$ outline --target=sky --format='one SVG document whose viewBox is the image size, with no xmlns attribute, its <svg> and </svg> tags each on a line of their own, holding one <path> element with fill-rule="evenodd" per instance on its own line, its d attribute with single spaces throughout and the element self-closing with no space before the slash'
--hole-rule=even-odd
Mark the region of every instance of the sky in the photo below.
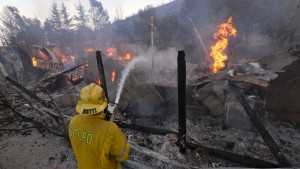
<svg viewBox="0 0 300 169">
<path fill-rule="evenodd" d="M 15 6 L 19 10 L 21 15 L 32 18 L 36 17 L 43 21 L 49 16 L 51 5 L 54 1 L 60 6 L 62 2 L 67 6 L 67 11 L 73 15 L 76 14 L 75 4 L 76 5 L 78 4 L 79 0 L 0 0 L 0 5 L 1 11 L 5 5 Z M 103 6 L 108 12 L 110 17 L 110 21 L 113 21 L 116 16 L 116 8 L 122 7 L 123 11 L 123 18 L 130 16 L 137 13 L 139 9 L 141 9 L 148 5 L 156 6 L 173 1 L 171 0 L 100 0 Z M 80 0 L 82 4 L 85 6 L 85 10 L 88 11 L 89 5 L 89 0 Z"/>
</svg>

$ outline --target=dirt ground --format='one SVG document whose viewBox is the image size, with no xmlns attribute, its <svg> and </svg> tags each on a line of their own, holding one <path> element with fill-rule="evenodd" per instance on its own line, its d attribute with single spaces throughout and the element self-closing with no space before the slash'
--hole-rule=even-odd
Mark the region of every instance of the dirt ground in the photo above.
<svg viewBox="0 0 300 169">
<path fill-rule="evenodd" d="M 77 168 L 76 161 L 73 152 L 67 139 L 62 137 L 56 136 L 42 129 L 30 129 L 15 131 L 0 131 L 0 169 L 13 169 L 18 168 L 31 169 L 35 168 L 52 169 L 67 169 Z M 222 129 L 222 125 L 218 124 L 212 117 L 204 116 L 202 118 L 192 122 L 187 121 L 188 131 L 188 137 L 197 142 L 205 146 L 219 149 L 264 160 L 270 162 L 277 163 L 266 145 L 257 132 L 248 132 L 235 129 Z M 132 141 L 141 146 L 165 156 L 174 161 L 184 164 L 201 168 L 214 167 L 244 167 L 237 164 L 211 156 L 202 149 L 191 150 L 187 150 L 187 155 L 183 155 L 179 153 L 179 149 L 174 142 L 176 136 L 172 134 L 165 135 L 165 136 L 149 134 L 127 129 L 122 129 L 126 136 Z M 277 143 L 281 146 L 281 149 L 294 167 L 300 167 L 300 138 L 299 125 L 288 121 L 270 119 L 264 123 Z M 141 163 L 152 168 L 180 168 L 153 158 L 131 149 L 129 160 Z M 165 128 L 172 128 L 176 127 L 176 123 L 169 123 Z M 20 128 L 28 126 L 24 123 L 19 125 Z M 18 127 L 18 125 L 13 126 Z"/>
<path fill-rule="evenodd" d="M 7 133 L 1 134 L 0 141 L 0 169 L 14 169 L 19 168 L 30 169 L 37 168 L 50 169 L 77 168 L 76 160 L 68 142 L 65 138 L 56 136 L 46 132 L 41 134 L 37 129 L 30 129 L 15 133 Z"/>
</svg>

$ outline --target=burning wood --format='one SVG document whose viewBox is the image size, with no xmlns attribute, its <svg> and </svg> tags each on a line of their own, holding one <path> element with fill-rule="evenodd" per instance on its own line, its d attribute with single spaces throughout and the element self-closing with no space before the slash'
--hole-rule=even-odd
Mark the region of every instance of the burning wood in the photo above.
<svg viewBox="0 0 300 169">
<path fill-rule="evenodd" d="M 107 50 L 106 48 L 106 53 L 109 58 L 113 58 L 117 56 L 116 52 L 117 54 L 116 49 L 117 48 L 108 48 Z"/>
<path fill-rule="evenodd" d="M 39 55 L 43 60 L 47 60 L 47 56 L 42 50 L 38 50 Z"/>
<path fill-rule="evenodd" d="M 128 61 L 132 60 L 132 56 L 131 53 L 127 52 L 124 56 L 118 56 L 117 52 L 117 48 L 110 47 L 112 48 L 108 48 L 107 47 L 106 52 L 107 57 L 115 60 L 124 61 Z"/>
<path fill-rule="evenodd" d="M 32 57 L 32 65 L 35 67 L 37 67 L 38 63 L 35 57 Z"/>
<path fill-rule="evenodd" d="M 211 47 L 211 51 L 210 56 L 213 58 L 214 62 L 212 66 L 211 65 L 211 70 L 215 73 L 217 73 L 221 68 L 225 67 L 225 61 L 227 61 L 227 56 L 224 52 L 228 45 L 228 38 L 232 36 L 234 36 L 235 37 L 237 32 L 236 28 L 233 27 L 232 18 L 231 16 L 230 16 L 227 23 L 223 23 L 218 26 L 218 30 L 214 35 L 214 39 L 218 41 Z"/>
<path fill-rule="evenodd" d="M 130 53 L 126 53 L 125 57 L 124 55 L 124 60 L 130 61 L 132 58 L 131 54 Z"/>
<path fill-rule="evenodd" d="M 65 55 L 61 52 L 61 60 L 63 63 L 67 61 L 67 59 Z"/>
<path fill-rule="evenodd" d="M 113 69 L 111 77 L 111 81 L 114 82 L 115 81 L 115 77 L 116 73 L 115 69 Z"/>
<path fill-rule="evenodd" d="M 77 76 L 73 76 L 71 80 L 74 82 L 80 79 L 79 78 L 78 76 Z"/>
<path fill-rule="evenodd" d="M 82 64 L 80 65 L 78 65 L 69 69 L 55 75 L 49 78 L 42 80 L 42 82 L 47 82 L 55 79 L 58 78 L 63 75 L 74 70 L 83 66 L 85 65 Z"/>
</svg>

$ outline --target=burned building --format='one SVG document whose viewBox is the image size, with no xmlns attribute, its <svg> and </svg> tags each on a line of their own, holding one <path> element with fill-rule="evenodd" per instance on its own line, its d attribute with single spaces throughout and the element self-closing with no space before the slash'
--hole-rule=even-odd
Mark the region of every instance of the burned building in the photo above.
<svg viewBox="0 0 300 169">
<path fill-rule="evenodd" d="M 278 73 L 278 77 L 275 79 L 270 81 L 270 83 L 266 89 L 266 101 L 265 106 L 266 110 L 273 114 L 277 115 L 279 117 L 288 119 L 294 121 L 300 122 L 300 106 L 298 100 L 300 96 L 299 90 L 300 86 L 299 80 L 300 76 L 299 73 L 300 69 L 300 65 L 299 54 L 293 52 L 293 48 L 289 51 L 282 52 L 276 55 L 269 56 L 262 59 L 259 61 L 268 69 Z"/>
</svg>

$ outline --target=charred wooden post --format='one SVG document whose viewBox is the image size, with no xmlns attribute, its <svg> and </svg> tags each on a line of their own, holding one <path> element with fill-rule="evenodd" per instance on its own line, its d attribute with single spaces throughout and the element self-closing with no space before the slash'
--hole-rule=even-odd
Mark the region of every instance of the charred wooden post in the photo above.
<svg viewBox="0 0 300 169">
<path fill-rule="evenodd" d="M 202 145 L 198 143 L 194 143 L 186 142 L 186 147 L 187 147 L 193 150 L 199 148 L 203 149 L 204 150 L 210 155 L 236 163 L 246 167 L 263 168 L 276 168 L 280 166 L 277 164 L 271 163 L 258 159 L 247 156 L 244 156 L 237 154 L 221 150 L 207 147 Z M 170 134 L 178 134 L 178 132 L 172 130 L 160 128 L 154 127 L 156 128 L 141 125 L 123 122 L 119 120 L 115 120 L 114 122 L 121 128 L 126 128 L 148 133 L 153 134 L 163 135 Z"/>
<path fill-rule="evenodd" d="M 55 75 L 49 78 L 43 80 L 42 82 L 47 82 L 51 80 L 53 80 L 60 77 L 61 76 L 78 68 L 82 66 L 84 66 L 84 64 L 80 64 L 82 65 L 78 65 L 69 69 L 57 74 L 58 75 Z"/>
<path fill-rule="evenodd" d="M 96 56 L 98 68 L 100 82 L 105 94 L 105 96 L 108 102 L 109 102 L 108 93 L 107 89 L 105 76 L 103 63 L 101 55 L 101 52 L 100 51 L 96 51 Z M 110 114 L 107 110 L 107 106 L 104 111 L 106 115 L 106 120 L 109 120 L 110 118 Z"/>
<path fill-rule="evenodd" d="M 178 127 L 178 143 L 180 148 L 180 152 L 184 154 L 185 154 L 186 150 L 186 66 L 185 55 L 184 51 L 178 51 L 178 59 L 177 57 L 178 65 L 177 72 L 178 72 L 177 76 L 178 84 Z"/>
<path fill-rule="evenodd" d="M 229 80 L 228 79 L 228 83 L 231 88 L 234 92 L 237 99 L 243 107 L 246 113 L 249 115 L 250 119 L 262 137 L 278 162 L 281 168 L 282 167 L 291 167 L 291 165 L 284 155 L 280 150 L 278 145 L 275 142 L 267 130 L 264 126 L 260 121 L 258 116 L 255 113 L 248 103 L 246 101 L 243 94 L 234 83 Z"/>
<path fill-rule="evenodd" d="M 187 142 L 187 144 L 186 146 L 191 149 L 194 149 L 199 148 L 203 149 L 210 155 L 218 157 L 224 159 L 228 160 L 235 163 L 240 164 L 246 167 L 261 168 L 275 168 L 279 167 L 279 165 L 261 160 L 260 159 L 252 158 L 248 156 L 244 156 L 233 153 L 207 147 L 203 146 L 199 144 L 191 143 Z"/>
<path fill-rule="evenodd" d="M 113 121 L 121 128 L 126 128 L 135 130 L 140 132 L 144 132 L 154 134 L 163 135 L 170 134 L 173 133 L 171 134 L 176 134 L 179 132 L 175 131 L 174 131 L 162 128 L 155 127 L 155 128 L 153 127 L 149 127 L 141 125 L 130 123 L 123 122 L 121 121 L 115 121 L 117 120 Z"/>
</svg>

